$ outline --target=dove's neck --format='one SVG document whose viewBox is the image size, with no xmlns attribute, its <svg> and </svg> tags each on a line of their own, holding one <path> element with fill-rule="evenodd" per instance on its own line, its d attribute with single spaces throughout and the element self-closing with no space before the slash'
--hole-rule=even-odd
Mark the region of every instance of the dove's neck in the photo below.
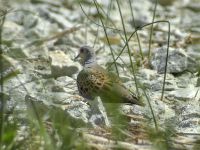
<svg viewBox="0 0 200 150">
<path fill-rule="evenodd" d="M 94 56 L 95 57 L 91 57 L 87 59 L 86 60 L 84 63 L 84 65 L 85 67 L 90 66 L 96 64 L 96 57 Z"/>
</svg>

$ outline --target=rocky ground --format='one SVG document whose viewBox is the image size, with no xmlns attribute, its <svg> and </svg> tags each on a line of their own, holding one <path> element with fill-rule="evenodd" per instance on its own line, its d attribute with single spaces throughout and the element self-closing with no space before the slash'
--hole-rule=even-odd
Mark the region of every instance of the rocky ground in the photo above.
<svg viewBox="0 0 200 150">
<path fill-rule="evenodd" d="M 110 6 L 110 1 L 99 1 L 100 5 L 105 12 L 101 11 L 101 15 L 98 12 L 92 0 L 87 0 L 80 2 L 74 1 L 32 0 L 16 1 L 15 2 L 3 1 L 1 7 L 1 14 L 8 10 L 2 29 L 2 46 L 3 54 L 1 57 L 4 84 L 1 90 L 6 100 L 7 106 L 6 110 L 13 113 L 9 117 L 9 121 L 16 120 L 18 125 L 17 132 L 15 140 L 19 142 L 30 138 L 29 127 L 27 125 L 27 111 L 36 107 L 37 112 L 44 122 L 52 123 L 49 114 L 60 112 L 76 124 L 86 142 L 91 147 L 98 149 L 114 149 L 116 145 L 116 140 L 111 136 L 110 126 L 112 122 L 110 118 L 106 113 L 104 106 L 99 98 L 94 101 L 98 111 L 91 110 L 91 105 L 79 95 L 76 84 L 76 76 L 81 69 L 81 65 L 73 60 L 78 52 L 78 48 L 83 45 L 87 45 L 94 46 L 97 54 L 98 63 L 104 67 L 115 72 L 111 50 L 116 58 L 120 53 L 125 44 L 125 37 L 118 7 L 116 2 L 112 0 L 112 6 Z M 136 78 L 142 100 L 146 103 L 145 107 L 135 106 L 127 104 L 120 106 L 121 113 L 125 115 L 129 120 L 127 129 L 121 131 L 126 138 L 118 141 L 118 145 L 124 149 L 148 149 L 155 144 L 153 140 L 149 138 L 147 131 L 144 126 L 147 124 L 154 129 L 154 123 L 152 113 L 147 98 L 148 97 L 158 124 L 159 128 L 164 129 L 169 125 L 173 130 L 173 134 L 176 135 L 172 141 L 172 146 L 181 149 L 186 149 L 199 148 L 200 145 L 194 143 L 200 138 L 200 80 L 199 76 L 200 72 L 200 3 L 196 0 L 175 0 L 169 1 L 161 0 L 156 7 L 155 17 L 155 21 L 165 20 L 170 22 L 170 34 L 169 49 L 168 54 L 167 50 L 169 27 L 167 22 L 161 22 L 154 24 L 153 31 L 150 58 L 148 56 L 150 33 L 151 26 L 144 26 L 152 21 L 153 11 L 155 8 L 155 2 L 141 0 L 132 2 L 133 13 L 135 22 L 133 22 L 129 1 L 120 4 L 128 38 L 138 28 L 137 34 L 139 41 L 135 33 L 128 43 L 131 51 L 131 57 L 136 69 Z M 127 48 L 125 49 L 117 61 L 117 65 L 121 79 L 127 87 L 136 92 L 136 87 Z M 161 101 L 167 53 L 168 58 L 164 97 Z M 104 25 L 106 25 L 106 30 L 109 40 L 109 45 L 108 43 L 100 20 L 101 16 L 104 19 Z M 49 129 L 53 128 L 51 124 Z M 25 147 L 31 149 L 30 146 Z"/>
</svg>

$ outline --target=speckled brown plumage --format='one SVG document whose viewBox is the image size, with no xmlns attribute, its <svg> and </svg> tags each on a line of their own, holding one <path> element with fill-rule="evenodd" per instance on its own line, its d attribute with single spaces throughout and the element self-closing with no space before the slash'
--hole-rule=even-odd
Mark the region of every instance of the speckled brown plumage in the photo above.
<svg viewBox="0 0 200 150">
<path fill-rule="evenodd" d="M 85 46 L 80 48 L 80 51 L 78 57 L 81 57 L 81 61 L 83 66 L 84 66 L 82 71 L 78 74 L 77 79 L 77 84 L 80 95 L 88 99 L 93 99 L 97 96 L 100 96 L 103 102 L 115 102 L 125 102 L 132 103 L 140 105 L 143 104 L 138 101 L 138 100 L 123 84 L 118 76 L 117 76 L 113 73 L 109 72 L 96 63 L 95 53 L 94 53 L 93 49 L 87 46 Z"/>
<path fill-rule="evenodd" d="M 84 68 L 79 74 L 77 78 L 77 84 L 79 91 L 82 96 L 86 98 L 91 99 L 98 95 L 104 88 L 106 83 L 109 83 L 108 79 L 106 75 L 106 73 L 104 69 L 98 66 L 99 67 L 91 68 Z"/>
</svg>

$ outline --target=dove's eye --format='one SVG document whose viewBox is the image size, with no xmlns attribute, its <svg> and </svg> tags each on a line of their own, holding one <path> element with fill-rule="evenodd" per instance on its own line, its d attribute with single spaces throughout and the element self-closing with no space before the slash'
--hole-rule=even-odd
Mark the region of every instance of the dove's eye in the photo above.
<svg viewBox="0 0 200 150">
<path fill-rule="evenodd" d="M 83 53 L 84 51 L 84 49 L 82 47 L 80 50 L 80 53 Z"/>
</svg>

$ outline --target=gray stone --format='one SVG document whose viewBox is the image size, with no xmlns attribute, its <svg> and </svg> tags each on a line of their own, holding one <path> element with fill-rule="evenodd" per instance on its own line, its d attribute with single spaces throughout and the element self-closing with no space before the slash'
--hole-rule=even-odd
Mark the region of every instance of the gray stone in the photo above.
<svg viewBox="0 0 200 150">
<path fill-rule="evenodd" d="M 176 82 L 178 87 L 181 88 L 185 88 L 189 87 L 196 86 L 197 81 L 197 77 L 193 74 L 189 72 L 185 72 L 185 73 L 178 76 L 176 76 Z M 189 79 L 191 80 L 188 80 Z"/>
<path fill-rule="evenodd" d="M 120 109 L 123 113 L 128 114 L 140 115 L 141 117 L 144 113 L 144 108 L 140 106 L 136 105 L 127 105 L 125 104 L 121 106 Z"/>
<path fill-rule="evenodd" d="M 78 92 L 77 86 L 75 80 L 67 76 L 63 76 L 61 77 L 56 78 L 55 83 L 56 84 L 52 85 L 51 90 L 53 92 L 65 92 L 71 94 L 71 95 L 79 93 Z"/>
<path fill-rule="evenodd" d="M 193 1 L 189 3 L 187 4 L 189 5 L 184 6 L 187 8 L 191 10 L 196 12 L 200 12 L 200 3 L 196 1 L 197 2 Z"/>
<path fill-rule="evenodd" d="M 155 80 L 150 83 L 151 90 L 153 91 L 157 91 L 162 90 L 163 86 L 164 79 L 162 78 L 164 77 L 159 77 L 158 80 Z M 175 79 L 171 80 L 166 80 L 165 83 L 165 91 L 171 91 L 176 89 L 177 88 L 176 84 Z"/>
<path fill-rule="evenodd" d="M 93 126 L 94 127 L 106 124 L 106 125 L 110 125 L 106 123 L 108 123 L 108 119 L 106 118 L 105 117 L 105 110 L 102 109 L 103 105 L 98 100 L 98 102 L 93 105 L 95 105 L 95 109 L 91 107 L 87 104 L 85 103 L 83 98 L 75 94 L 77 94 L 78 93 L 73 94 L 66 92 L 51 92 L 47 89 L 51 89 L 54 83 L 49 81 L 50 82 L 45 84 L 46 80 L 43 80 L 43 85 L 44 83 L 45 89 L 50 92 L 46 92 L 45 90 L 40 91 L 39 89 L 32 89 L 31 93 L 24 93 L 24 97 L 27 102 L 28 100 L 28 105 L 32 105 L 33 104 L 29 102 L 31 101 L 29 100 L 34 101 L 35 105 L 39 106 L 43 106 L 39 108 L 40 112 L 45 112 L 44 109 L 50 107 L 50 108 L 54 107 L 55 111 L 61 109 L 67 113 L 66 115 L 70 116 L 75 121 L 80 121 L 86 123 L 84 124 L 89 124 Z"/>
<path fill-rule="evenodd" d="M 162 90 L 164 79 L 164 75 L 158 74 L 156 71 L 148 69 L 141 69 L 139 72 L 139 80 L 141 84 L 142 82 L 144 86 L 152 91 L 158 91 Z M 177 88 L 176 81 L 176 79 L 172 76 L 174 75 L 168 74 L 166 76 L 165 87 L 165 91 L 171 91 Z"/>
<path fill-rule="evenodd" d="M 26 95 L 25 99 L 27 107 L 29 108 L 33 108 L 33 106 L 36 106 L 36 110 L 39 114 L 41 118 L 46 119 L 44 118 L 48 118 L 49 115 L 48 114 L 50 113 L 54 115 L 56 114 L 66 116 L 69 120 L 68 119 L 69 122 L 72 121 L 76 124 L 83 126 L 83 124 L 87 124 L 88 123 L 87 114 L 89 107 L 84 103 L 80 101 L 77 101 L 80 103 L 72 103 L 74 102 L 70 100 L 68 95 L 61 93 L 36 93 L 39 94 L 34 96 L 28 95 Z M 52 101 L 65 101 L 65 104 L 59 105 L 61 104 L 52 103 Z M 61 116 L 56 116 L 59 117 Z M 50 103 L 49 101 L 50 99 Z"/>
<path fill-rule="evenodd" d="M 17 72 L 19 73 L 22 69 L 22 68 L 17 60 L 13 59 L 13 58 L 6 55 L 2 55 L 4 54 L 0 55 L 0 58 L 3 63 L 2 64 L 1 72 L 3 77 L 8 76 L 8 74 L 12 74 L 10 73 L 14 72 L 12 73 Z"/>
<path fill-rule="evenodd" d="M 132 2 L 132 5 L 134 17 L 134 21 L 132 20 L 130 21 L 131 25 L 135 28 L 139 28 L 144 25 L 151 22 L 152 21 L 151 12 L 149 11 L 152 6 L 150 1 L 138 1 L 136 2 Z M 143 11 L 139 11 L 141 10 L 141 6 L 143 6 Z M 128 7 L 130 7 L 129 5 Z M 130 20 L 130 17 L 129 18 Z"/>
<path fill-rule="evenodd" d="M 70 28 L 74 26 L 72 22 L 68 21 L 67 18 L 64 17 L 59 14 L 54 13 L 52 12 L 48 12 L 49 18 L 53 21 L 55 22 L 60 26 L 65 29 L 68 28 Z"/>
<path fill-rule="evenodd" d="M 90 114 L 90 117 L 89 122 L 94 126 L 98 126 L 105 125 L 109 127 L 111 125 L 109 119 L 108 121 L 108 117 L 106 111 L 102 102 L 100 98 L 101 97 L 97 97 L 96 99 L 95 97 L 95 100 L 89 102 L 91 110 L 89 114 Z"/>
<path fill-rule="evenodd" d="M 193 60 L 193 59 L 189 57 L 183 49 L 175 49 L 170 47 L 169 50 L 168 62 L 167 71 L 169 73 L 180 73 L 186 70 L 189 70 L 192 66 L 196 66 L 196 62 L 194 61 L 190 61 Z M 165 60 L 166 62 L 166 57 L 167 51 L 166 47 L 162 47 L 157 49 L 153 52 L 152 61 L 151 59 L 151 64 L 153 68 L 154 69 L 158 71 L 158 73 L 164 73 L 165 67 L 166 65 Z"/>
<path fill-rule="evenodd" d="M 136 29 L 140 28 L 146 24 L 147 24 L 151 21 L 150 20 L 147 16 L 140 16 L 142 17 L 138 17 L 135 19 L 133 20 L 135 21 L 131 20 L 130 23 L 135 29 Z"/>
<path fill-rule="evenodd" d="M 4 86 L 4 91 L 10 96 L 10 100 L 8 104 L 10 108 L 13 106 L 16 108 L 14 109 L 19 111 L 26 110 L 28 106 L 32 107 L 32 102 L 29 101 L 33 101 L 40 111 L 44 113 L 45 109 L 54 107 L 55 111 L 61 109 L 66 112 L 68 116 L 75 120 L 84 122 L 84 123 L 92 125 L 94 127 L 102 125 L 110 125 L 102 103 L 99 99 L 94 103 L 95 107 L 91 107 L 85 103 L 83 98 L 78 95 L 78 91 L 76 85 L 76 81 L 68 77 L 61 77 L 56 80 L 52 79 L 53 78 L 47 79 L 40 79 L 34 80 L 32 74 L 19 74 L 17 78 L 13 78 L 7 81 Z M 55 91 L 55 87 L 59 86 L 61 90 Z"/>
<path fill-rule="evenodd" d="M 9 46 L 14 45 L 15 42 L 20 41 L 18 40 L 21 36 L 22 39 L 23 35 L 23 32 L 22 34 L 23 28 L 23 27 L 19 25 L 14 22 L 9 21 L 5 21 L 2 32 L 2 37 L 3 43 L 4 43 Z"/>
<path fill-rule="evenodd" d="M 157 72 L 154 70 L 147 69 L 145 68 L 141 68 L 138 73 L 139 73 L 139 75 L 142 79 L 152 81 L 150 80 L 155 80 L 158 76 Z"/>
<path fill-rule="evenodd" d="M 36 26 L 39 18 L 37 15 L 29 14 L 25 16 L 24 15 L 23 22 L 23 27 L 27 29 L 28 29 L 32 28 Z"/>
<path fill-rule="evenodd" d="M 195 87 L 190 87 L 186 88 L 183 88 L 179 89 L 169 92 L 167 96 L 169 99 L 178 100 L 186 101 L 189 100 L 196 100 L 194 99 L 198 100 L 200 99 L 200 95 L 199 88 Z"/>
<path fill-rule="evenodd" d="M 40 60 L 38 59 L 42 58 L 46 60 L 48 60 L 49 56 L 48 49 L 46 45 L 42 45 L 40 46 L 30 46 L 25 48 L 21 47 L 23 48 L 19 48 L 23 51 L 23 53 L 27 58 L 32 59 L 36 59 Z"/>
<path fill-rule="evenodd" d="M 6 17 L 7 20 L 11 22 L 13 22 L 19 25 L 22 25 L 23 23 L 23 19 L 25 15 L 26 14 L 22 11 L 17 11 L 14 13 L 8 13 Z"/>
<path fill-rule="evenodd" d="M 153 111 L 156 118 L 159 119 L 160 124 L 161 122 L 164 123 L 165 119 L 169 119 L 174 117 L 175 115 L 175 111 L 168 105 L 162 101 L 160 101 L 160 96 L 162 95 L 158 94 L 155 94 L 150 97 L 150 102 L 152 106 Z M 146 101 L 146 106 L 145 108 L 144 115 L 146 115 L 150 118 L 152 118 L 152 114 L 150 110 L 150 108 L 147 102 Z"/>
<path fill-rule="evenodd" d="M 192 41 L 195 41 L 196 39 L 197 43 L 197 44 L 192 45 L 188 45 L 187 47 L 187 51 L 188 55 L 197 60 L 197 61 L 200 60 L 200 55 L 199 51 L 200 47 L 200 44 L 198 44 L 199 39 L 200 41 L 200 36 L 195 36 L 197 37 L 193 37 Z"/>
<path fill-rule="evenodd" d="M 79 69 L 81 68 L 79 63 L 77 62 L 73 62 L 70 57 L 63 52 L 58 50 L 54 51 L 51 51 L 49 55 L 50 55 L 51 65 L 51 70 L 52 76 L 56 77 L 63 76 L 71 76 L 76 73 L 77 73 Z"/>
<path fill-rule="evenodd" d="M 177 127 L 176 127 L 179 132 L 187 133 L 199 133 L 200 131 L 199 120 L 200 122 L 200 111 L 199 113 L 200 107 L 200 103 L 197 101 L 193 101 L 189 103 L 184 103 L 176 104 L 175 109 L 176 114 L 177 118 Z"/>
<path fill-rule="evenodd" d="M 75 118 L 81 118 L 84 122 L 93 126 L 94 127 L 101 126 L 103 125 L 110 126 L 110 122 L 108 120 L 107 115 L 104 108 L 102 103 L 100 99 L 101 98 L 98 98 L 91 102 L 90 101 L 90 105 L 86 105 L 86 103 L 84 103 L 80 105 L 75 101 L 74 102 L 74 106 L 70 107 L 68 107 L 65 109 L 69 114 Z"/>
</svg>

